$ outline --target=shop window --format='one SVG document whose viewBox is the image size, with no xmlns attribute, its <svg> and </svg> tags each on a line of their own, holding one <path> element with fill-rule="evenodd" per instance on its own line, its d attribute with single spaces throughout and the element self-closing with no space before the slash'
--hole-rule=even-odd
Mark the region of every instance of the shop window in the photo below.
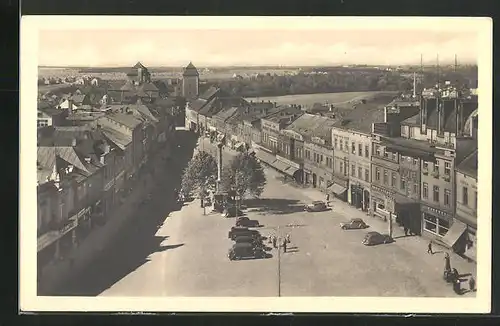
<svg viewBox="0 0 500 326">
<path fill-rule="evenodd" d="M 433 201 L 435 202 L 439 202 L 439 186 L 433 186 Z"/>
<path fill-rule="evenodd" d="M 422 191 L 422 197 L 426 199 L 428 198 L 428 184 L 424 182 L 423 184 Z"/>
<path fill-rule="evenodd" d="M 437 234 L 437 226 L 438 228 L 437 218 L 433 216 L 426 214 L 424 216 L 424 229 L 433 233 Z"/>
<path fill-rule="evenodd" d="M 376 181 L 380 181 L 380 168 L 377 167 L 376 170 Z"/>
<path fill-rule="evenodd" d="M 463 187 L 462 190 L 462 202 L 464 205 L 468 205 L 468 189 L 467 187 Z"/>
<path fill-rule="evenodd" d="M 384 171 L 383 183 L 386 184 L 388 183 L 388 172 L 389 171 L 385 170 Z"/>
<path fill-rule="evenodd" d="M 396 174 L 397 173 L 393 172 L 391 174 L 391 186 L 394 187 L 396 186 Z"/>
<path fill-rule="evenodd" d="M 445 189 L 444 194 L 444 205 L 446 206 L 450 206 L 450 201 L 451 191 L 447 189 Z"/>
<path fill-rule="evenodd" d="M 358 178 L 361 179 L 362 179 L 362 170 L 364 170 L 360 167 L 358 167 Z"/>
<path fill-rule="evenodd" d="M 449 222 L 445 220 L 441 219 L 438 219 L 439 222 L 438 227 L 438 234 L 441 236 L 445 236 L 449 229 Z"/>
</svg>

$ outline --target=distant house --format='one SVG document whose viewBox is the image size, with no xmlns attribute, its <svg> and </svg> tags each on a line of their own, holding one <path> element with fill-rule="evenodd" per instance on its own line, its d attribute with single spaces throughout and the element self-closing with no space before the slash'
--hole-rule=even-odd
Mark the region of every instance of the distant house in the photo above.
<svg viewBox="0 0 500 326">
<path fill-rule="evenodd" d="M 60 126 L 65 124 L 65 119 L 68 115 L 68 110 L 62 110 L 58 109 L 46 102 L 39 102 L 37 109 L 37 128 L 49 126 Z"/>
<path fill-rule="evenodd" d="M 68 109 L 72 111 L 77 109 L 83 105 L 91 105 L 92 103 L 90 97 L 90 95 L 86 94 L 87 95 L 81 94 L 74 94 L 76 95 L 71 95 L 66 98 L 60 103 L 58 107 L 61 109 Z"/>
</svg>

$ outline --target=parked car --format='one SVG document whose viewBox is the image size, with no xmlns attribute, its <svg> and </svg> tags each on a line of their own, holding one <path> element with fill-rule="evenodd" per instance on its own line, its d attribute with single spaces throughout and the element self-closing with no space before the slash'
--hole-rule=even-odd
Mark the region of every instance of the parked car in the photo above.
<svg viewBox="0 0 500 326">
<path fill-rule="evenodd" d="M 266 254 L 264 250 L 260 248 L 254 248 L 252 244 L 248 243 L 236 243 L 229 249 L 228 256 L 229 260 L 253 259 L 258 258 L 265 258 Z"/>
<path fill-rule="evenodd" d="M 262 239 L 249 236 L 241 235 L 243 236 L 238 236 L 232 240 L 236 243 L 248 243 L 252 244 L 255 248 L 263 248 L 264 246 Z"/>
<path fill-rule="evenodd" d="M 258 227 L 260 224 L 258 220 L 252 220 L 245 216 L 241 216 L 237 218 L 236 222 L 236 226 L 253 227 Z"/>
<path fill-rule="evenodd" d="M 234 217 L 243 215 L 243 212 L 235 206 L 230 206 L 225 208 L 222 214 L 223 217 Z"/>
<path fill-rule="evenodd" d="M 368 225 L 360 218 L 353 218 L 348 221 L 349 222 L 344 222 L 340 223 L 340 227 L 344 230 L 351 229 L 363 229 L 368 227 Z"/>
<path fill-rule="evenodd" d="M 386 234 L 381 234 L 377 232 L 368 232 L 365 236 L 362 242 L 364 245 L 369 246 L 381 244 L 391 243 L 394 241 L 391 236 L 390 236 Z"/>
<path fill-rule="evenodd" d="M 305 211 L 312 212 L 318 212 L 327 210 L 327 206 L 325 202 L 321 201 L 313 201 L 312 203 L 305 206 L 304 209 Z"/>
<path fill-rule="evenodd" d="M 233 241 L 236 237 L 241 236 L 249 236 L 258 239 L 262 238 L 259 232 L 255 230 L 251 230 L 246 227 L 232 227 L 228 234 L 228 238 L 232 239 Z"/>
</svg>

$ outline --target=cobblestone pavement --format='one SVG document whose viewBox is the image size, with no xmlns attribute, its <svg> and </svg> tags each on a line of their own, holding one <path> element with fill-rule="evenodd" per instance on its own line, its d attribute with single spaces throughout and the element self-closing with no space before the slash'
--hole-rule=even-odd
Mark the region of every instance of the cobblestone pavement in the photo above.
<svg viewBox="0 0 500 326">
<path fill-rule="evenodd" d="M 341 296 L 404 296 L 455 297 L 452 287 L 442 280 L 444 262 L 442 253 L 426 255 L 425 240 L 415 237 L 396 237 L 396 243 L 371 247 L 362 246 L 361 241 L 366 230 L 341 231 L 339 223 L 353 217 L 361 216 L 370 226 L 369 230 L 386 231 L 387 224 L 374 218 L 369 217 L 344 203 L 333 201 L 331 211 L 316 213 L 305 213 L 302 208 L 305 203 L 323 196 L 315 190 L 295 188 L 276 179 L 277 173 L 266 169 L 268 181 L 261 199 L 246 201 L 246 215 L 262 223 L 261 232 L 264 236 L 290 234 L 291 242 L 287 252 L 278 254 L 276 249 L 271 249 L 272 258 L 232 262 L 227 259 L 227 251 L 231 244 L 227 237 L 227 232 L 234 223 L 234 219 L 226 219 L 217 214 L 204 215 L 197 200 L 158 219 L 163 221 L 154 235 L 131 236 L 123 241 L 123 251 L 119 255 L 119 259 L 126 260 L 127 256 L 144 255 L 144 261 L 127 270 L 119 280 L 102 292 L 103 296 Z M 464 274 L 470 273 L 475 274 L 475 266 L 452 255 L 452 265 Z M 136 235 L 142 234 L 140 222 L 136 227 Z M 467 293 L 463 296 L 470 296 L 475 294 Z"/>
</svg>

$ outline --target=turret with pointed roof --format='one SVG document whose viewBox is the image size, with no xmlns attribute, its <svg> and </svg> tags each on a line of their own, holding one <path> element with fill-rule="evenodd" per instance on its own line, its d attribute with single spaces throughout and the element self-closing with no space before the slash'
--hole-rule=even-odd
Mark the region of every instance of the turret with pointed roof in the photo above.
<svg viewBox="0 0 500 326">
<path fill-rule="evenodd" d="M 196 67 L 190 62 L 184 69 L 183 76 L 194 76 L 198 77 L 199 75 L 199 74 Z"/>
</svg>

